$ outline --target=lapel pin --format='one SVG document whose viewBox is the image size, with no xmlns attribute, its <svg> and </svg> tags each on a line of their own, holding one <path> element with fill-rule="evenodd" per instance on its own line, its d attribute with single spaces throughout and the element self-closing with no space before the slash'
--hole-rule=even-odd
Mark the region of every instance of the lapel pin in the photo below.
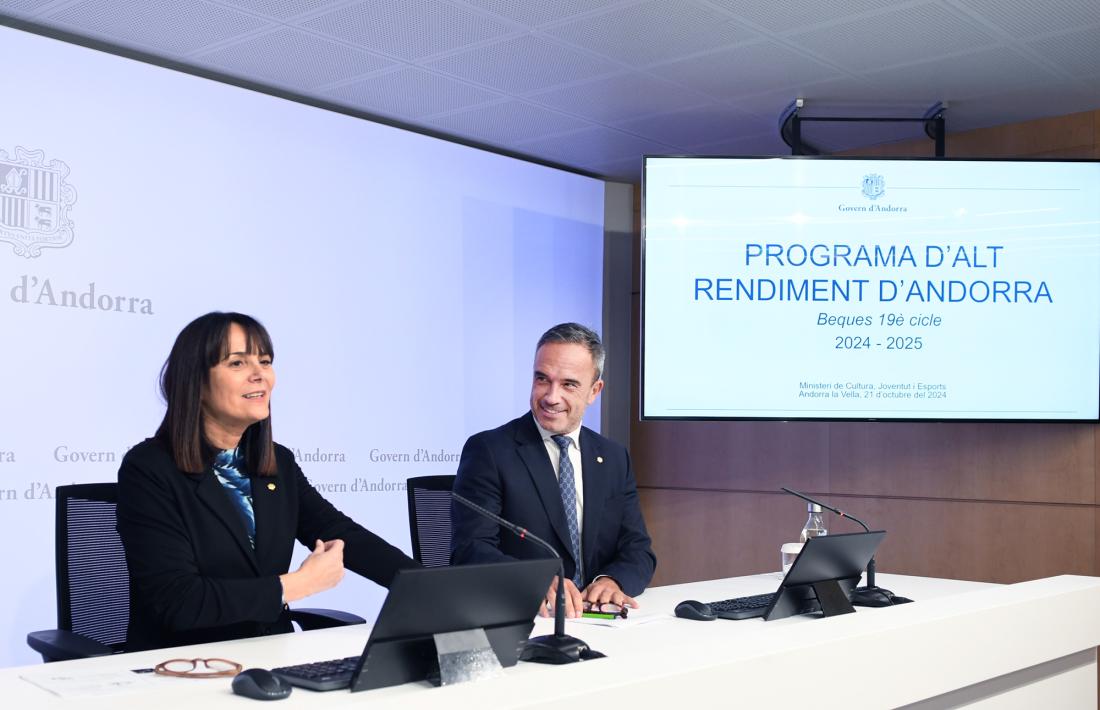
<svg viewBox="0 0 1100 710">
<path fill-rule="evenodd" d="M 277 490 L 276 489 L 276 484 L 274 483 L 268 483 L 267 486 L 268 490 L 273 491 Z"/>
<path fill-rule="evenodd" d="M 596 460 L 598 464 L 599 463 L 603 463 L 604 460 L 602 456 L 597 456 Z"/>
</svg>

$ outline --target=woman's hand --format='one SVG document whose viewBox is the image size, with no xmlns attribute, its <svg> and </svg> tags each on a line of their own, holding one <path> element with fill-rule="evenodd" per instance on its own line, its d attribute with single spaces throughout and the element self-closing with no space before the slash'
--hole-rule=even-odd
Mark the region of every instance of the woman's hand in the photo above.
<svg viewBox="0 0 1100 710">
<path fill-rule="evenodd" d="M 283 602 L 289 603 L 335 587 L 341 580 L 344 574 L 343 555 L 344 541 L 337 539 L 325 542 L 317 539 L 314 549 L 297 570 L 280 576 L 283 589 Z"/>
</svg>

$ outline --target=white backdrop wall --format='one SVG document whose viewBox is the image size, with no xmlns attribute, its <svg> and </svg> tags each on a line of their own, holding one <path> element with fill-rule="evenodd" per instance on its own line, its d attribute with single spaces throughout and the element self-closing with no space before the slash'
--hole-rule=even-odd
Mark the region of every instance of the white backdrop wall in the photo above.
<svg viewBox="0 0 1100 710">
<path fill-rule="evenodd" d="M 163 413 L 156 377 L 176 333 L 191 319 L 209 310 L 239 310 L 260 318 L 273 334 L 278 381 L 273 400 L 276 439 L 297 451 L 303 470 L 337 506 L 407 551 L 409 544 L 403 480 L 409 476 L 453 472 L 465 437 L 525 411 L 534 341 L 549 324 L 572 319 L 600 328 L 604 186 L 601 182 L 0 27 L 0 188 L 8 188 L 0 225 L 0 532 L 7 543 L 0 597 L 0 665 L 36 662 L 24 634 L 54 625 L 54 486 L 74 482 L 112 481 L 125 449 L 153 433 Z M 309 602 L 374 616 L 385 592 L 351 574 L 340 587 Z M 599 403 L 585 417 L 589 427 L 599 425 Z"/>
</svg>

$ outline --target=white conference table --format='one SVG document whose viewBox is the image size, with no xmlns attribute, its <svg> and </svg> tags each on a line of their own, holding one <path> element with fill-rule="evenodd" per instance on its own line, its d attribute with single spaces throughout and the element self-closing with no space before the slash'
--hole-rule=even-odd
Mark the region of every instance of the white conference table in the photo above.
<svg viewBox="0 0 1100 710">
<path fill-rule="evenodd" d="M 816 708 L 958 707 L 999 708 L 1097 708 L 1096 646 L 1100 645 L 1100 577 L 1061 576 L 1008 586 L 881 574 L 878 583 L 918 602 L 827 618 L 796 617 L 770 622 L 760 620 L 696 622 L 673 617 L 675 603 L 690 598 L 706 601 L 775 590 L 779 575 L 763 575 L 653 588 L 638 599 L 646 611 L 661 618 L 621 629 L 568 623 L 566 629 L 609 657 L 563 667 L 520 663 L 492 679 L 436 688 L 424 682 L 352 694 L 346 691 L 319 693 L 298 689 L 275 707 L 463 708 L 660 707 Z M 360 654 L 371 627 L 356 626 L 51 664 L 0 669 L 0 702 L 5 708 L 186 709 L 245 708 L 256 702 L 231 694 L 229 678 L 204 680 L 154 677 L 139 691 L 104 697 L 61 698 L 22 679 L 24 675 L 69 673 L 76 677 L 146 667 L 174 657 L 224 657 L 251 667 L 272 667 Z M 537 620 L 534 634 L 552 632 L 552 622 Z"/>
</svg>

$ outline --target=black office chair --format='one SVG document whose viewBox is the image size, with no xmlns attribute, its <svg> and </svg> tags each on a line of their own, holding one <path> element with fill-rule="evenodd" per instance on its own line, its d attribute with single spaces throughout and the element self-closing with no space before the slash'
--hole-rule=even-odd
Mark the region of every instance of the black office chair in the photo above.
<svg viewBox="0 0 1100 710">
<path fill-rule="evenodd" d="M 116 527 L 117 483 L 95 483 L 56 487 L 55 556 L 57 599 L 57 628 L 27 633 L 27 644 L 48 662 L 122 653 L 126 639 L 129 609 L 129 581 L 124 552 Z M 291 618 L 302 630 L 366 623 L 363 618 L 345 612 L 322 609 L 298 609 L 291 611 Z"/>
<path fill-rule="evenodd" d="M 455 475 L 437 475 L 408 478 L 407 483 L 407 493 L 411 542 L 414 559 L 426 567 L 443 566 L 450 564 L 451 528 L 451 492 L 455 479 Z"/>
</svg>

